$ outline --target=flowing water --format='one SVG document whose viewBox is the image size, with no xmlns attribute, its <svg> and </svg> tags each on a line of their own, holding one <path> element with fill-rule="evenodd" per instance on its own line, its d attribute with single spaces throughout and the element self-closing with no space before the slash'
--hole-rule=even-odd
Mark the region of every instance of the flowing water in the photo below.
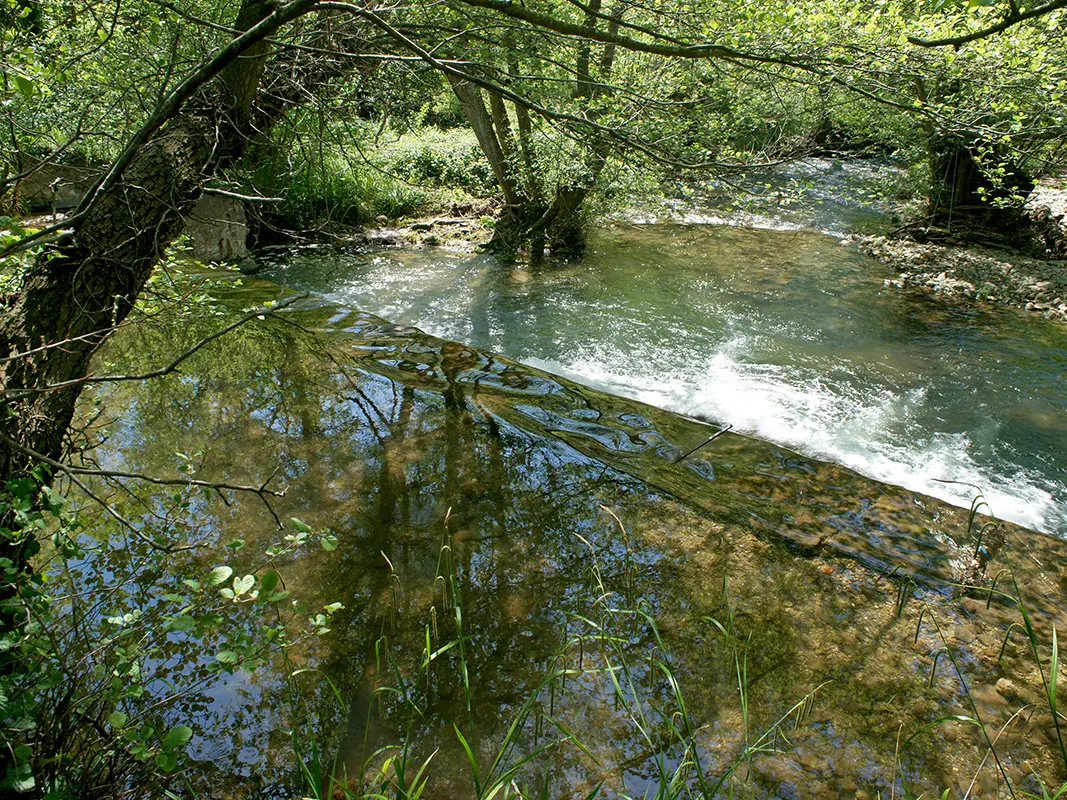
<svg viewBox="0 0 1067 800">
<path fill-rule="evenodd" d="M 202 479 L 289 487 L 267 505 L 254 496 L 132 483 L 130 492 L 107 492 L 125 519 L 173 544 L 200 545 L 163 559 L 125 529 L 86 528 L 90 556 L 77 569 L 84 590 L 108 616 L 143 612 L 162 621 L 185 606 L 226 620 L 214 641 L 185 643 L 184 632 L 167 636 L 165 654 L 140 675 L 153 704 L 180 687 L 168 719 L 193 724 L 191 790 L 204 797 L 295 797 L 310 793 L 293 764 L 297 752 L 307 763 L 315 741 L 328 770 L 334 756 L 356 783 L 392 756 L 405 756 L 410 775 L 428 758 L 426 798 L 473 798 L 477 782 L 456 731 L 469 743 L 484 782 L 515 767 L 514 782 L 531 794 L 556 798 L 655 794 L 673 781 L 700 794 L 700 779 L 734 797 L 863 798 L 950 788 L 986 798 L 1004 792 L 1003 775 L 1036 792 L 1035 771 L 1051 782 L 1066 777 L 1040 694 L 1041 684 L 1012 607 L 950 590 L 972 553 L 964 512 L 756 439 L 728 433 L 687 456 L 715 427 L 515 363 L 508 359 L 313 298 L 215 341 L 165 378 L 93 389 L 108 435 L 95 454 L 101 464 L 167 477 L 194 473 Z M 306 604 L 291 623 L 340 602 L 326 633 L 293 644 L 289 659 L 251 673 L 217 664 L 216 649 L 233 653 L 255 642 L 262 608 L 183 583 L 225 562 L 241 575 L 280 569 L 292 597 Z M 237 287 L 232 274 L 208 290 L 213 316 L 152 318 L 117 335 L 101 358 L 116 372 L 136 373 L 169 359 L 263 301 L 291 295 L 291 289 L 252 279 Z M 1067 580 L 1062 541 L 1008 525 L 989 572 L 1013 565 L 1045 653 L 1052 623 L 1067 622 Z M 272 560 L 266 550 L 283 537 L 274 515 L 334 532 L 334 551 L 305 546 Z M 977 726 L 936 720 L 976 714 L 996 733 L 1004 773 L 993 767 Z M 123 592 L 104 588 L 124 574 Z"/>
<path fill-rule="evenodd" d="M 224 621 L 213 639 L 189 641 L 180 627 L 139 676 L 152 703 L 168 704 L 167 721 L 195 727 L 188 790 L 202 797 L 296 797 L 312 793 L 295 763 L 318 761 L 358 783 L 393 757 L 412 774 L 427 760 L 425 798 L 467 798 L 505 773 L 531 795 L 559 798 L 650 796 L 673 783 L 698 795 L 721 780 L 717 796 L 776 798 L 927 796 L 1005 797 L 1005 776 L 1029 792 L 1067 779 L 1067 765 L 1013 604 L 954 588 L 977 552 L 966 512 L 890 482 L 967 504 L 973 489 L 932 481 L 947 478 L 980 484 L 996 515 L 1065 536 L 1067 341 L 1063 329 L 1004 310 L 957 305 L 881 288 L 890 271 L 806 224 L 842 230 L 872 215 L 825 204 L 759 230 L 706 224 L 718 211 L 674 221 L 614 225 L 597 232 L 586 259 L 515 268 L 438 249 L 353 252 L 311 247 L 263 259 L 273 283 L 210 272 L 202 314 L 152 317 L 117 334 L 102 354 L 99 371 L 146 373 L 263 302 L 306 290 L 319 294 L 216 340 L 163 379 L 96 387 L 85 394 L 86 412 L 107 431 L 95 457 L 101 465 L 157 475 L 288 487 L 284 496 L 267 498 L 134 482 L 107 495 L 132 529 L 87 525 L 78 586 L 105 616 L 138 613 L 160 625 L 179 609 Z M 1067 628 L 1067 564 L 1064 541 L 1007 524 L 984 542 L 1002 589 L 1009 568 L 1024 594 L 1046 669 L 1052 625 Z M 293 636 L 326 605 L 340 603 L 325 632 L 295 641 L 287 655 L 248 673 L 214 655 L 253 647 L 264 609 L 194 583 L 220 563 L 256 577 L 276 567 L 297 606 L 280 605 Z M 332 551 L 307 542 L 270 557 L 289 516 L 333 533 Z M 144 545 L 145 533 L 196 547 L 164 558 Z M 992 760 L 982 728 L 946 718 L 980 718 L 998 747 Z M 706 442 L 723 423 L 763 438 L 731 434 Z"/>
<path fill-rule="evenodd" d="M 616 224 L 595 232 L 588 255 L 577 261 L 508 268 L 488 256 L 455 254 L 436 248 L 348 252 L 314 247 L 269 258 L 266 277 L 446 338 L 483 348 L 605 390 L 739 430 L 851 468 L 867 476 L 967 505 L 979 486 L 996 516 L 1067 537 L 1067 328 L 1007 309 L 951 303 L 881 286 L 893 270 L 862 255 L 839 238 L 804 230 L 750 229 L 715 224 Z"/>
</svg>

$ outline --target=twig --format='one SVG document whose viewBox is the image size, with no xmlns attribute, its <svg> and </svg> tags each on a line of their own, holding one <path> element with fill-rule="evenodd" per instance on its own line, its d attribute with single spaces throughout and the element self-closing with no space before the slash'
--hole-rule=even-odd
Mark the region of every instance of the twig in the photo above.
<svg viewBox="0 0 1067 800">
<path fill-rule="evenodd" d="M 214 195 L 232 198 L 248 202 L 279 203 L 283 202 L 285 198 L 279 197 L 270 197 L 247 195 L 234 192 L 218 188 L 208 187 L 203 190 L 204 194 Z"/>
<path fill-rule="evenodd" d="M 276 470 L 260 486 L 200 480 L 189 477 L 168 479 L 137 472 L 80 467 L 65 464 L 20 444 L 0 431 L 0 441 L 20 453 L 50 466 L 68 475 L 82 475 L 118 479 L 132 479 L 163 486 L 195 486 L 209 489 L 253 493 L 263 498 L 267 496 L 284 497 L 288 489 L 276 490 L 267 489 L 267 486 L 276 475 Z"/>
<path fill-rule="evenodd" d="M 252 311 L 224 328 L 204 338 L 182 353 L 167 366 L 146 373 L 136 374 L 93 376 L 86 376 L 43 386 L 12 390 L 4 390 L 3 394 L 12 399 L 17 399 L 67 388 L 78 385 L 135 381 L 141 381 L 163 376 L 175 372 L 179 365 L 213 341 L 254 319 L 267 316 L 310 296 L 309 293 L 292 297 L 273 306 L 265 306 Z"/>
<path fill-rule="evenodd" d="M 694 453 L 732 429 L 732 424 L 728 424 L 700 444 L 674 459 L 671 463 L 678 463 Z"/>
</svg>

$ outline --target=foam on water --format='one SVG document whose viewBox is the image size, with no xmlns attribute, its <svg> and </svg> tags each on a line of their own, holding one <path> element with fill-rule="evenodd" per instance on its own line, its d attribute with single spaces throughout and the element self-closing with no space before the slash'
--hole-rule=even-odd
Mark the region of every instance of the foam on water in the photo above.
<svg viewBox="0 0 1067 800">
<path fill-rule="evenodd" d="M 1039 530 L 1063 529 L 1067 520 L 1050 488 L 1020 471 L 1010 475 L 997 474 L 973 458 L 971 437 L 958 433 L 916 433 L 914 419 L 926 410 L 927 392 L 923 387 L 898 391 L 883 387 L 858 388 L 845 382 L 832 382 L 809 369 L 745 361 L 745 337 L 735 337 L 699 365 L 671 365 L 672 354 L 648 349 L 628 354 L 602 344 L 587 349 L 564 361 L 529 359 L 536 367 L 660 407 L 721 424 L 732 424 L 735 430 L 769 440 L 814 457 L 838 463 L 869 477 L 968 507 L 979 486 L 996 516 Z"/>
<path fill-rule="evenodd" d="M 1067 538 L 1067 336 L 1049 323 L 986 307 L 958 308 L 882 288 L 887 270 L 828 236 L 705 225 L 619 226 L 606 231 L 583 261 L 514 268 L 483 255 L 467 257 L 430 250 L 398 250 L 330 259 L 323 254 L 284 260 L 273 272 L 279 280 L 447 339 L 468 343 L 615 393 L 720 424 L 850 468 L 866 476 L 967 506 L 980 490 L 994 515 Z"/>
</svg>

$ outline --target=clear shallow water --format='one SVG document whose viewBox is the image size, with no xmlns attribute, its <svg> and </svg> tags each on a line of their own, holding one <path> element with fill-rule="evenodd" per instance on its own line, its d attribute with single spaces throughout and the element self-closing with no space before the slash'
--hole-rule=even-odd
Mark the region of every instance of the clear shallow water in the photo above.
<svg viewBox="0 0 1067 800">
<path fill-rule="evenodd" d="M 883 796 L 955 789 L 960 796 L 975 775 L 980 797 L 993 797 L 1000 779 L 974 726 L 924 731 L 930 721 L 965 710 L 961 677 L 990 731 L 1014 725 L 1022 735 L 1007 737 L 998 752 L 1016 784 L 1037 792 L 1033 770 L 1058 786 L 1062 771 L 1041 714 L 1021 714 L 999 689 L 1002 677 L 1033 698 L 1042 686 L 1023 641 L 1009 635 L 1019 619 L 1012 605 L 955 598 L 944 586 L 971 555 L 964 512 L 750 438 L 729 433 L 682 461 L 675 457 L 707 437 L 709 426 L 313 298 L 284 312 L 295 326 L 273 319 L 241 327 L 196 353 L 177 374 L 97 388 L 111 434 L 95 455 L 106 466 L 175 477 L 190 452 L 199 478 L 258 484 L 269 475 L 288 490 L 269 508 L 255 497 L 206 498 L 197 488 L 150 485 L 114 496 L 121 514 L 176 543 L 201 545 L 160 562 L 126 529 L 89 525 L 101 542 L 82 566 L 80 589 L 116 614 L 146 606 L 146 620 L 175 613 L 170 590 L 226 620 L 213 643 L 167 637 L 167 667 L 144 664 L 154 704 L 172 682 L 203 681 L 204 692 L 179 693 L 175 709 L 196 728 L 188 790 L 205 797 L 290 798 L 308 793 L 295 767 L 291 729 L 360 776 L 368 753 L 403 746 L 411 765 L 431 759 L 425 797 L 473 797 L 471 768 L 454 732 L 461 730 L 487 770 L 513 730 L 515 747 L 502 756 L 525 788 L 552 797 L 587 797 L 603 780 L 602 796 L 655 794 L 679 763 L 675 686 L 679 684 L 694 725 L 693 746 L 711 783 L 745 760 L 729 782 L 729 795 L 744 798 Z M 288 661 L 248 674 L 209 671 L 215 650 L 256 634 L 264 609 L 182 584 L 223 562 L 246 575 L 277 565 L 287 590 L 313 610 L 340 602 L 329 634 L 293 641 Z M 109 340 L 105 356 L 115 369 L 136 373 L 195 343 L 247 309 L 292 293 L 278 285 L 249 281 L 212 289 L 220 316 L 154 318 Z M 989 572 L 1013 562 L 1035 625 L 1046 642 L 1067 598 L 1062 541 L 1005 526 L 1006 540 Z M 308 545 L 278 560 L 264 552 L 282 536 L 273 514 L 335 533 L 335 550 Z M 583 744 L 541 749 L 554 718 Z M 622 700 L 607 675 L 608 659 L 629 669 Z M 738 641 L 748 674 L 746 715 L 738 697 Z M 948 645 L 958 654 L 952 671 L 934 667 Z M 652 659 L 665 658 L 680 684 L 668 682 Z M 720 636 L 710 617 L 736 626 L 735 638 Z M 814 700 L 803 714 L 782 718 L 808 696 Z M 297 701 L 285 676 L 299 667 Z M 133 566 L 122 592 L 108 587 Z M 768 734 L 785 718 L 785 738 Z"/>
<path fill-rule="evenodd" d="M 512 269 L 486 256 L 459 255 L 436 249 L 351 254 L 316 247 L 276 257 L 263 276 L 452 340 L 469 343 L 618 394 L 723 424 L 850 467 L 865 475 L 962 504 L 969 504 L 973 488 L 937 482 L 941 478 L 979 485 L 997 516 L 1066 537 L 1067 529 L 1067 329 L 1008 310 L 950 305 L 922 294 L 883 289 L 882 280 L 892 272 L 832 237 L 806 231 L 754 230 L 720 225 L 619 225 L 597 232 L 583 260 Z"/>
</svg>

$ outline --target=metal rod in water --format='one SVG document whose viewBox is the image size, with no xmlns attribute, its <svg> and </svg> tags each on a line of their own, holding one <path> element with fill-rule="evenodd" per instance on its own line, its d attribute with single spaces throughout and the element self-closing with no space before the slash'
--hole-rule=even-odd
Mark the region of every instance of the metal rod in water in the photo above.
<svg viewBox="0 0 1067 800">
<path fill-rule="evenodd" d="M 703 442 L 685 453 L 674 459 L 672 463 L 678 463 L 694 453 L 727 432 L 732 429 L 732 424 L 729 424 L 715 433 Z"/>
</svg>

